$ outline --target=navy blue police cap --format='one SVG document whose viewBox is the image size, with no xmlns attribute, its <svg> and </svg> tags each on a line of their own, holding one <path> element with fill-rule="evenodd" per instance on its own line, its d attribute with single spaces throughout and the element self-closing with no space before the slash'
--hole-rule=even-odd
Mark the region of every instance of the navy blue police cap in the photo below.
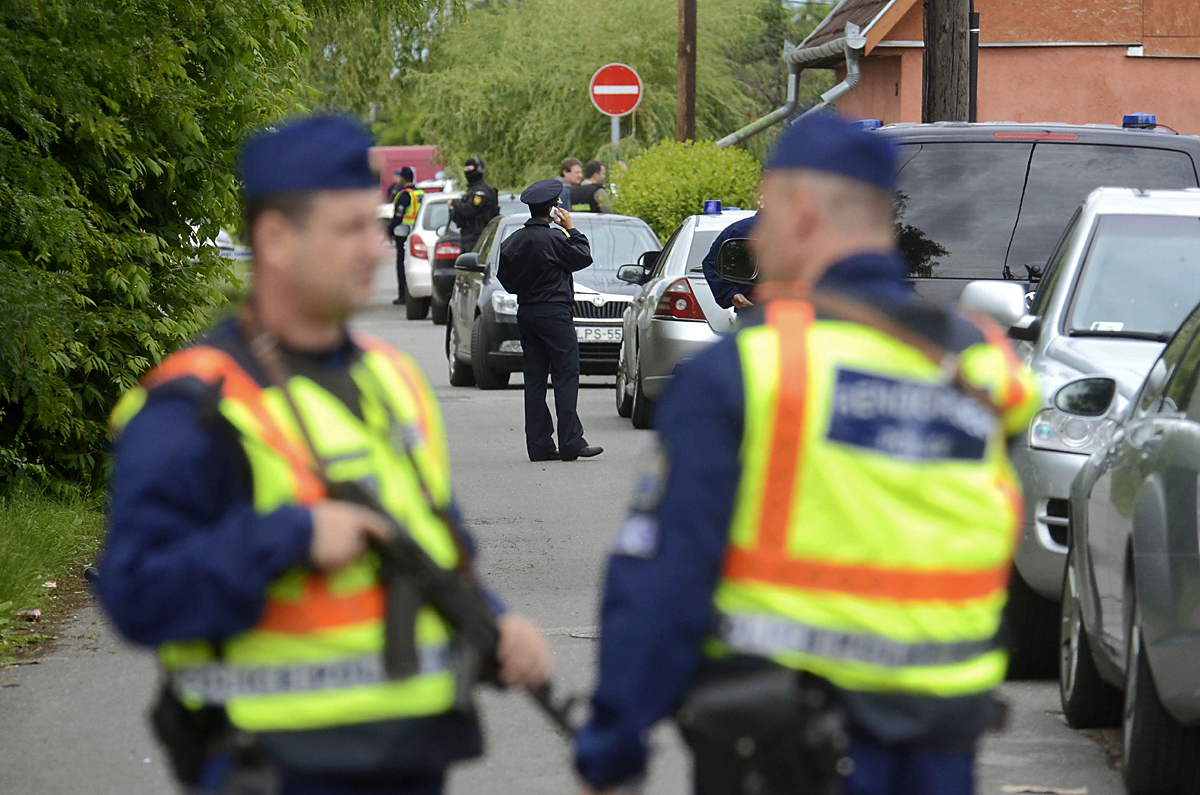
<svg viewBox="0 0 1200 795">
<path fill-rule="evenodd" d="M 395 173 L 399 176 L 411 182 L 415 180 L 415 175 L 414 171 L 411 167 L 405 166 Z"/>
<path fill-rule="evenodd" d="M 551 204 L 557 200 L 561 194 L 563 189 L 562 183 L 555 179 L 547 179 L 536 182 L 525 189 L 520 197 L 521 202 L 531 206 Z"/>
<path fill-rule="evenodd" d="M 245 198 L 251 199 L 272 193 L 287 192 L 311 192 L 325 190 L 358 190 L 378 187 L 378 180 L 369 163 L 368 151 L 373 142 L 367 130 L 355 120 L 343 116 L 325 115 L 290 119 L 277 127 L 252 136 L 243 145 L 240 153 L 239 164 Z"/>
<path fill-rule="evenodd" d="M 784 130 L 769 161 L 767 171 L 797 169 L 824 172 L 867 184 L 889 192 L 894 191 L 897 154 L 894 146 L 886 136 L 867 131 L 833 114 L 815 114 L 798 120 Z"/>
</svg>

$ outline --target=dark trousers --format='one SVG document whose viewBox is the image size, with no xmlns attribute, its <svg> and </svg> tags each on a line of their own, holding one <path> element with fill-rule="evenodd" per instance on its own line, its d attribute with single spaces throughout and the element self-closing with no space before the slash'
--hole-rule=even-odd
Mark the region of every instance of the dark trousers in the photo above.
<svg viewBox="0 0 1200 795">
<path fill-rule="evenodd" d="M 396 269 L 398 285 L 398 293 L 401 300 L 405 299 L 406 289 L 406 280 L 404 267 L 407 237 L 394 238 L 396 246 Z"/>
<path fill-rule="evenodd" d="M 944 750 L 890 747 L 863 737 L 854 737 L 851 742 L 850 755 L 854 763 L 854 768 L 845 785 L 845 795 L 974 795 L 974 754 L 972 750 Z"/>
<path fill-rule="evenodd" d="M 518 325 L 523 352 L 525 423 L 527 450 L 530 458 L 541 458 L 553 453 L 555 448 L 552 436 L 554 428 L 546 401 L 547 377 L 552 377 L 558 425 L 558 451 L 568 455 L 583 449 L 586 445 L 581 424 L 576 411 L 579 379 L 579 350 L 571 307 L 567 304 L 540 303 L 518 306 Z"/>
</svg>

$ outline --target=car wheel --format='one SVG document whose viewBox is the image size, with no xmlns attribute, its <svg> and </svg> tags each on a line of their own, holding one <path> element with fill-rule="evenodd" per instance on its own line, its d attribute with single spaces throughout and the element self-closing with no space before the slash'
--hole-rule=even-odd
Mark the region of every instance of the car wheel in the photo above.
<svg viewBox="0 0 1200 795">
<path fill-rule="evenodd" d="M 615 394 L 616 411 L 619 417 L 630 418 L 633 406 L 633 399 L 628 393 L 628 387 L 625 363 L 625 347 L 622 343 L 619 354 L 616 379 Z"/>
<path fill-rule="evenodd" d="M 460 342 L 456 325 L 452 318 L 448 318 L 446 351 L 448 363 L 448 373 L 451 386 L 460 387 L 474 386 L 475 378 L 472 368 L 460 360 Z"/>
<path fill-rule="evenodd" d="M 448 305 L 441 305 L 435 301 L 431 301 L 431 316 L 432 322 L 436 325 L 446 325 L 448 321 L 449 309 Z"/>
<path fill-rule="evenodd" d="M 1035 592 L 1024 580 L 1015 566 L 1010 577 L 1009 599 L 1004 611 L 1004 621 L 1009 640 L 1010 661 L 1008 671 L 1008 679 L 1053 679 L 1057 674 L 1057 650 L 1059 638 L 1061 612 L 1058 605 Z"/>
<path fill-rule="evenodd" d="M 1064 715 L 1069 725 L 1075 728 L 1106 728 L 1121 725 L 1121 694 L 1119 690 L 1103 680 L 1097 670 L 1084 624 L 1077 576 L 1074 568 L 1076 552 L 1073 547 L 1069 554 L 1064 581 L 1061 610 L 1059 688 Z"/>
<path fill-rule="evenodd" d="M 430 307 L 430 300 L 427 298 L 415 298 L 405 289 L 405 299 L 406 319 L 411 320 L 421 320 L 427 317 Z"/>
<path fill-rule="evenodd" d="M 640 429 L 647 429 L 651 427 L 653 411 L 653 401 L 645 395 L 640 370 L 640 362 L 635 365 L 634 380 L 634 393 L 631 405 L 631 420 L 634 427 Z"/>
<path fill-rule="evenodd" d="M 1129 795 L 1150 795 L 1160 793 L 1200 793 L 1200 729 L 1189 729 L 1180 725 L 1161 704 L 1144 649 L 1140 611 L 1130 585 L 1131 610 L 1127 626 L 1127 638 L 1122 747 L 1123 776 Z"/>
<path fill-rule="evenodd" d="M 499 389 L 507 387 L 510 379 L 510 372 L 497 370 L 488 363 L 486 345 L 484 338 L 484 325 L 481 318 L 477 317 L 472 327 L 472 367 L 475 381 L 480 388 L 486 390 Z"/>
</svg>

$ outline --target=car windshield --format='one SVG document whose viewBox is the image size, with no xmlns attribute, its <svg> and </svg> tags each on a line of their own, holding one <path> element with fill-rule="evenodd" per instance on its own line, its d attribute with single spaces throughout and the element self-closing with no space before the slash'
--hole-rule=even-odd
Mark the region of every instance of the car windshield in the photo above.
<svg viewBox="0 0 1200 795">
<path fill-rule="evenodd" d="M 640 256 L 647 251 L 658 250 L 662 247 L 654 234 L 644 222 L 632 219 L 611 221 L 581 213 L 572 215 L 575 225 L 589 240 L 593 262 L 591 266 L 573 274 L 575 284 L 601 292 L 630 295 L 636 294 L 641 288 L 616 279 L 616 272 L 622 265 L 635 264 Z M 501 243 L 524 225 L 520 223 L 510 222 L 501 230 L 500 237 Z"/>
<path fill-rule="evenodd" d="M 1200 218 L 1184 216 L 1109 215 L 1100 217 L 1086 258 L 1067 323 L 1069 333 L 1079 336 L 1102 336 L 1164 339 L 1179 326 L 1200 299 Z"/>
</svg>

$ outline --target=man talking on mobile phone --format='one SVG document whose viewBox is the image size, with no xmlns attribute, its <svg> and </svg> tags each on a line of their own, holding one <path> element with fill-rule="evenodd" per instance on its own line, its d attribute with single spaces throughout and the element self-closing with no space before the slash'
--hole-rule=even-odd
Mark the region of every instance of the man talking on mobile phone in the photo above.
<svg viewBox="0 0 1200 795">
<path fill-rule="evenodd" d="M 498 278 L 503 287 L 518 298 L 518 323 L 523 353 L 525 424 L 527 451 L 531 461 L 563 460 L 568 461 L 599 455 L 604 449 L 586 444 L 576 410 L 579 380 L 579 351 L 573 317 L 574 285 L 572 274 L 593 264 L 587 237 L 575 228 L 569 212 L 559 205 L 562 187 L 557 179 L 536 182 L 523 192 L 520 200 L 529 206 L 531 218 L 501 244 Z M 553 439 L 554 426 L 546 402 L 547 377 L 552 376 L 558 425 L 558 446 Z M 561 229 L 550 226 L 554 221 Z"/>
</svg>

